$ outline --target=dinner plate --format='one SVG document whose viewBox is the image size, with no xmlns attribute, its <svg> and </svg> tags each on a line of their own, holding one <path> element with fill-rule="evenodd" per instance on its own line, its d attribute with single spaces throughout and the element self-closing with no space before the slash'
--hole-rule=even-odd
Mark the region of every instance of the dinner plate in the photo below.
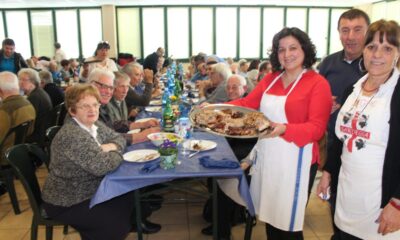
<svg viewBox="0 0 400 240">
<path fill-rule="evenodd" d="M 159 119 L 155 118 L 143 118 L 141 119 L 135 120 L 136 123 L 143 122 L 150 120 L 155 120 L 159 121 Z"/>
<path fill-rule="evenodd" d="M 192 151 L 205 151 L 213 149 L 217 146 L 217 143 L 213 141 L 207 140 L 189 140 L 183 143 L 184 148 L 188 149 Z"/>
<path fill-rule="evenodd" d="M 140 129 L 133 129 L 129 131 L 128 130 L 127 134 L 131 134 L 138 133 L 142 130 Z"/>
<path fill-rule="evenodd" d="M 149 107 L 145 107 L 145 110 L 149 112 L 161 112 L 162 109 L 161 106 L 147 106 Z"/>
<path fill-rule="evenodd" d="M 158 152 L 158 151 L 150 149 L 144 149 L 140 150 L 136 150 L 128 152 L 123 155 L 124 160 L 130 162 L 138 162 L 138 163 L 142 162 L 146 162 L 154 160 L 160 157 L 160 155 Z"/>
<path fill-rule="evenodd" d="M 193 98 L 189 99 L 191 100 L 193 104 L 195 104 L 199 102 L 199 98 Z"/>
<path fill-rule="evenodd" d="M 151 100 L 149 104 L 149 105 L 158 106 L 162 105 L 162 100 L 160 99 L 156 99 L 158 100 Z"/>
<path fill-rule="evenodd" d="M 195 126 L 205 131 L 216 135 L 233 138 L 241 138 L 245 139 L 250 138 L 257 138 L 259 134 L 247 135 L 230 135 L 223 133 L 217 132 L 205 126 L 201 126 L 195 122 L 195 117 L 197 114 L 201 114 L 204 110 L 210 110 L 219 111 L 229 109 L 237 111 L 244 113 L 253 112 L 257 112 L 256 110 L 244 107 L 227 104 L 212 104 L 201 108 L 199 107 L 194 107 L 192 108 L 190 113 L 189 114 L 189 118 L 192 124 L 192 126 Z"/>
</svg>

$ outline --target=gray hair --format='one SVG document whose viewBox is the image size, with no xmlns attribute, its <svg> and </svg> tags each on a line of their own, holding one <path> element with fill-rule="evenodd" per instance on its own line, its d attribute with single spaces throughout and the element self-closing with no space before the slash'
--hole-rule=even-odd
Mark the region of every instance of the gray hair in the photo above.
<svg viewBox="0 0 400 240">
<path fill-rule="evenodd" d="M 87 78 L 89 83 L 91 83 L 95 81 L 99 81 L 97 80 L 100 79 L 101 76 L 105 76 L 111 79 L 114 79 L 114 75 L 113 72 L 112 72 L 105 70 L 97 68 L 92 71 L 91 72 Z"/>
<path fill-rule="evenodd" d="M 132 73 L 134 68 L 136 68 L 140 69 L 141 72 L 143 72 L 143 66 L 140 64 L 136 62 L 132 62 L 127 64 L 122 68 L 122 71 L 130 76 Z"/>
<path fill-rule="evenodd" d="M 0 73 L 0 89 L 5 92 L 19 92 L 19 82 L 17 77 L 14 73 L 6 71 Z"/>
<path fill-rule="evenodd" d="M 225 81 L 230 77 L 232 73 L 231 72 L 226 63 L 217 63 L 212 67 L 214 72 L 219 74 L 223 79 Z"/>
<path fill-rule="evenodd" d="M 49 71 L 45 70 L 43 70 L 39 72 L 39 76 L 41 80 L 42 80 L 44 84 L 53 83 L 53 79 L 52 75 Z"/>
<path fill-rule="evenodd" d="M 231 79 L 235 78 L 239 80 L 241 86 L 247 86 L 247 82 L 245 78 L 241 75 L 237 74 L 235 74 L 231 75 L 228 79 L 228 80 Z"/>
<path fill-rule="evenodd" d="M 115 72 L 114 73 L 115 76 L 114 81 L 114 86 L 117 86 L 119 82 L 121 82 L 125 81 L 129 83 L 130 82 L 130 78 L 129 77 L 126 73 L 117 71 Z"/>
<path fill-rule="evenodd" d="M 31 83 L 35 85 L 35 87 L 39 87 L 40 80 L 39 75 L 37 71 L 29 68 L 22 68 L 18 73 L 18 78 L 20 78 L 24 74 L 29 76 L 29 79 Z"/>
</svg>

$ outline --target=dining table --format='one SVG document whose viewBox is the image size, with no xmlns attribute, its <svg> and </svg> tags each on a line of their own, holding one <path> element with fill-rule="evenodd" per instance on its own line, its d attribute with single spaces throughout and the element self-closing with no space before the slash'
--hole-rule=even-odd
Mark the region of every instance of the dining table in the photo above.
<svg viewBox="0 0 400 240">
<path fill-rule="evenodd" d="M 178 157 L 178 164 L 172 169 L 165 170 L 159 167 L 148 173 L 143 173 L 143 167 L 151 162 L 135 162 L 123 161 L 119 167 L 114 171 L 107 174 L 103 179 L 95 194 L 91 200 L 90 207 L 91 207 L 111 199 L 129 192 L 134 191 L 136 215 L 137 231 L 138 239 L 143 240 L 141 222 L 140 189 L 149 186 L 161 183 L 166 183 L 178 179 L 208 178 L 212 178 L 213 212 L 213 239 L 218 239 L 217 227 L 217 182 L 221 181 L 233 183 L 233 185 L 222 184 L 229 187 L 229 191 L 225 192 L 223 187 L 222 189 L 227 195 L 237 202 L 245 206 L 250 216 L 254 216 L 255 212 L 248 185 L 247 180 L 243 171 L 240 167 L 236 168 L 211 168 L 201 165 L 199 159 L 203 157 L 207 156 L 217 161 L 238 161 L 227 141 L 224 137 L 202 131 L 194 131 L 190 140 L 206 140 L 216 142 L 216 147 L 205 151 L 201 151 L 189 159 L 189 155 L 183 155 L 179 150 Z M 128 146 L 124 151 L 127 152 L 138 150 L 156 150 L 157 148 L 152 142 L 147 141 Z M 144 112 L 141 114 L 140 118 L 160 117 L 160 112 Z M 245 239 L 249 239 L 251 232 L 251 221 L 252 217 L 249 217 L 246 226 Z M 154 161 L 155 165 L 159 159 L 155 159 Z"/>
</svg>

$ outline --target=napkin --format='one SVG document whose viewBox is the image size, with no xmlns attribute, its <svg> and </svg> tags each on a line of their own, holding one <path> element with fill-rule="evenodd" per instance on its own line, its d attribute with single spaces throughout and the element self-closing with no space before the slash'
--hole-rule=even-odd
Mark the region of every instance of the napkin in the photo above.
<svg viewBox="0 0 400 240">
<path fill-rule="evenodd" d="M 139 171 L 141 174 L 145 174 L 150 173 L 156 169 L 160 167 L 160 162 L 158 161 L 151 161 L 153 162 L 149 162 L 144 165 Z"/>
<path fill-rule="evenodd" d="M 226 159 L 228 158 L 224 158 L 220 160 L 216 160 L 207 155 L 200 158 L 199 159 L 200 163 L 203 167 L 210 168 L 230 168 L 232 169 L 240 167 L 240 165 L 237 161 Z"/>
</svg>

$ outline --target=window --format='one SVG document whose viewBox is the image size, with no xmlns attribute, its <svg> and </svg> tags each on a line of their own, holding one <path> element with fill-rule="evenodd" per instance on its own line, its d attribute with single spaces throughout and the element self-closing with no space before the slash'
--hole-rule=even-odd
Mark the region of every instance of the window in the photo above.
<svg viewBox="0 0 400 240">
<path fill-rule="evenodd" d="M 372 11 L 372 16 L 370 17 L 371 23 L 381 19 L 382 17 L 380 16 L 387 16 L 387 3 L 385 2 L 381 2 L 373 4 Z M 398 12 L 397 13 L 398 15 Z"/>
<path fill-rule="evenodd" d="M 329 54 L 339 51 L 343 48 L 341 44 L 339 34 L 337 29 L 338 25 L 338 20 L 340 16 L 343 12 L 347 11 L 349 9 L 333 9 L 331 13 L 331 27 L 329 43 L 330 42 Z"/>
<path fill-rule="evenodd" d="M 296 27 L 300 29 L 305 32 L 306 32 L 307 14 L 307 10 L 304 8 L 289 8 L 287 9 L 286 20 L 286 26 L 289 27 Z"/>
<path fill-rule="evenodd" d="M 216 9 L 216 53 L 218 56 L 223 58 L 228 57 L 236 57 L 237 53 L 236 49 L 237 43 L 236 37 L 237 35 L 237 30 L 236 26 L 237 18 L 237 12 L 236 8 L 229 8 L 221 7 Z"/>
<path fill-rule="evenodd" d="M 240 50 L 240 54 L 239 58 L 259 58 L 260 52 L 260 8 L 241 8 L 240 11 Z"/>
<path fill-rule="evenodd" d="M 263 26 L 263 58 L 267 58 L 269 57 L 269 53 L 272 48 L 272 42 L 274 35 L 280 31 L 283 27 L 284 25 L 284 13 L 283 8 L 264 8 L 263 11 L 264 11 Z"/>
<path fill-rule="evenodd" d="M 189 58 L 189 23 L 188 8 L 168 8 L 167 12 L 168 22 L 167 30 L 168 36 L 168 44 L 167 48 L 168 50 L 168 54 L 173 56 L 175 58 Z"/>
<path fill-rule="evenodd" d="M 163 8 L 143 8 L 143 39 L 144 57 L 156 51 L 158 47 L 165 47 L 164 28 L 164 13 Z"/>
<path fill-rule="evenodd" d="M 66 54 L 67 58 L 78 58 L 79 56 L 78 30 L 77 14 L 77 10 L 56 10 L 55 14 L 56 18 L 57 37 L 57 41 L 61 44 L 61 47 Z"/>
<path fill-rule="evenodd" d="M 387 6 L 387 11 L 385 15 L 382 15 L 387 17 L 385 18 L 397 21 L 397 23 L 400 23 L 400 13 L 399 15 L 400 9 L 400 1 L 394 1 L 392 2 L 386 2 Z M 381 19 L 382 17 L 382 16 L 380 17 Z"/>
<path fill-rule="evenodd" d="M 213 8 L 192 8 L 192 52 L 194 56 L 200 52 L 208 54 L 214 54 L 213 47 Z"/>
<path fill-rule="evenodd" d="M 54 55 L 55 48 L 54 47 L 54 37 L 53 26 L 52 11 L 32 11 L 31 13 L 32 33 L 32 37 L 34 53 L 35 56 L 46 56 L 52 58 Z"/>
<path fill-rule="evenodd" d="M 310 38 L 316 47 L 317 53 L 317 58 L 321 58 L 326 56 L 327 54 L 327 42 L 328 30 L 329 22 L 328 24 L 329 16 L 329 10 L 327 9 L 310 9 L 309 16 L 309 32 L 308 34 Z"/>
<path fill-rule="evenodd" d="M 14 40 L 15 44 L 15 51 L 20 53 L 24 58 L 28 58 L 32 55 L 31 51 L 29 31 L 27 11 L 6 11 L 7 27 L 8 33 L 8 37 Z M 15 21 L 16 18 L 19 21 Z"/>
<path fill-rule="evenodd" d="M 102 39 L 102 30 L 101 9 L 86 9 L 84 10 L 80 10 L 80 18 L 81 34 L 82 54 L 84 58 L 88 57 L 93 56 L 96 49 L 98 43 L 103 40 L 108 40 L 106 39 Z"/>
<path fill-rule="evenodd" d="M 4 25 L 2 11 L 0 11 L 0 37 L 1 41 L 6 38 L 5 37 Z"/>
<path fill-rule="evenodd" d="M 140 27 L 140 21 L 139 8 L 117 8 L 118 28 L 118 34 L 119 52 L 126 53 L 130 53 L 137 57 L 141 58 L 141 50 Z"/>
</svg>

